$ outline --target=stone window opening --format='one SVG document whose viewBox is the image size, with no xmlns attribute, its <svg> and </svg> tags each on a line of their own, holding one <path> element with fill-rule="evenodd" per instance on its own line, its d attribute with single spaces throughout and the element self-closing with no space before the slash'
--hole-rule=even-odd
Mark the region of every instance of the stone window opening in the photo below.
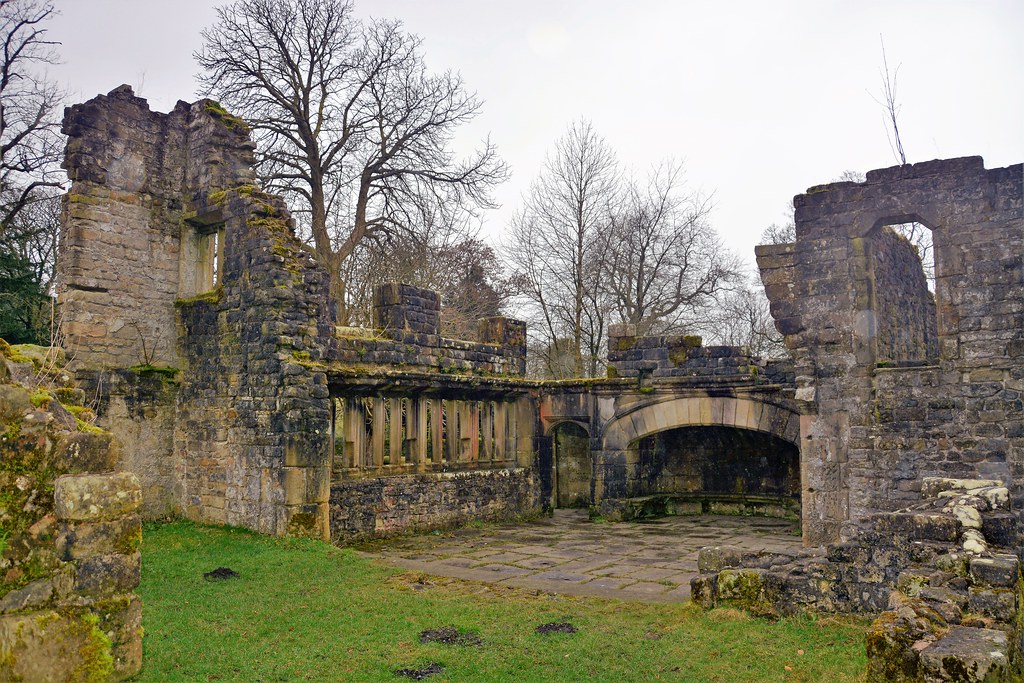
<svg viewBox="0 0 1024 683">
<path fill-rule="evenodd" d="M 398 474 L 423 471 L 442 471 L 507 467 L 515 463 L 519 435 L 513 412 L 514 403 L 503 401 L 459 400 L 420 396 L 356 396 L 332 398 L 332 417 L 334 441 L 332 468 L 335 478 L 357 477 L 378 474 Z"/>
<path fill-rule="evenodd" d="M 932 239 L 932 229 L 922 222 L 916 221 L 891 224 L 885 226 L 908 239 L 914 248 L 921 263 L 929 291 L 934 295 L 936 278 L 934 254 Z"/>
<path fill-rule="evenodd" d="M 931 227 L 915 213 L 879 219 L 870 234 L 870 272 L 872 323 L 871 335 L 874 342 L 875 358 L 878 367 L 900 367 L 933 364 L 938 360 L 938 327 L 936 299 L 936 267 Z"/>
<path fill-rule="evenodd" d="M 180 297 L 191 297 L 214 291 L 220 284 L 224 267 L 224 255 L 225 231 L 223 223 L 207 224 L 195 223 L 185 236 L 180 263 Z"/>
</svg>

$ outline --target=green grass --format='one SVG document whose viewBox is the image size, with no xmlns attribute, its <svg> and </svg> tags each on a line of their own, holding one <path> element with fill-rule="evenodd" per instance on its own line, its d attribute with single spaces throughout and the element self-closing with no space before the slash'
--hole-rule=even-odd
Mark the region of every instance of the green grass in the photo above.
<svg viewBox="0 0 1024 683">
<path fill-rule="evenodd" d="M 770 623 L 727 608 L 705 612 L 691 605 L 669 605 L 564 597 L 413 574 L 384 567 L 353 552 L 315 541 L 261 537 L 243 530 L 176 523 L 146 526 L 143 546 L 144 668 L 138 681 L 404 681 L 392 672 L 438 662 L 446 671 L 427 681 L 828 681 L 832 683 L 863 680 L 866 663 L 862 638 L 867 622 L 841 618 L 796 618 Z M 484 643 L 477 648 L 418 642 L 420 630 L 451 626 L 480 635 Z M 537 635 L 534 628 L 551 621 L 569 621 L 580 630 L 575 634 Z M 239 573 L 241 578 L 209 583 L 201 575 L 223 565 Z"/>
</svg>

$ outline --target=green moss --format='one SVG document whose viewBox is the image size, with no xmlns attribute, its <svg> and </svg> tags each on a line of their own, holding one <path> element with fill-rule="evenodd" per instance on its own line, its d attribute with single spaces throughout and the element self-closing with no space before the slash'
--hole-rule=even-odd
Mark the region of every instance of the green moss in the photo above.
<svg viewBox="0 0 1024 683">
<path fill-rule="evenodd" d="M 165 380 L 173 380 L 180 371 L 178 368 L 167 366 L 155 366 L 151 364 L 138 364 L 128 369 L 135 372 L 144 378 L 154 376 L 159 377 Z"/>
<path fill-rule="evenodd" d="M 207 197 L 207 203 L 211 205 L 222 205 L 226 202 L 228 190 L 215 190 L 217 191 L 210 192 Z"/>
<path fill-rule="evenodd" d="M 672 364 L 676 366 L 679 366 L 683 364 L 687 361 L 688 357 L 687 349 L 684 347 L 680 347 L 669 350 L 669 359 Z"/>
<path fill-rule="evenodd" d="M 72 204 L 99 205 L 104 204 L 104 200 L 84 194 L 67 194 L 67 201 Z"/>
<path fill-rule="evenodd" d="M 205 105 L 205 110 L 217 119 L 229 130 L 237 134 L 248 135 L 250 129 L 247 123 L 241 118 L 231 114 L 219 103 L 212 100 L 208 100 Z"/>
<path fill-rule="evenodd" d="M 610 379 L 615 379 L 619 377 L 618 371 L 616 367 L 610 364 L 606 368 L 606 377 Z"/>
<path fill-rule="evenodd" d="M 114 671 L 114 660 L 111 652 L 112 642 L 100 628 L 99 617 L 91 612 L 76 617 L 68 614 L 69 624 L 67 628 L 69 638 L 80 638 L 83 642 L 79 649 L 80 662 L 72 672 L 71 679 L 84 681 L 90 683 L 97 683 L 108 680 Z"/>
<path fill-rule="evenodd" d="M 655 388 L 651 386 L 642 386 L 637 389 L 638 393 L 646 395 L 652 394 L 655 392 Z"/>
<path fill-rule="evenodd" d="M 129 555 L 134 553 L 140 549 L 142 544 L 142 532 L 141 525 L 135 529 L 123 535 L 117 539 L 114 547 L 116 552 L 122 554 Z"/>
<path fill-rule="evenodd" d="M 310 355 L 308 351 L 292 351 L 291 355 L 294 359 L 299 360 L 310 360 Z"/>
<path fill-rule="evenodd" d="M 201 302 L 210 303 L 219 303 L 222 293 L 222 289 L 219 285 L 217 288 L 208 292 L 202 293 L 192 297 L 175 299 L 174 304 L 175 307 L 183 307 Z"/>
<path fill-rule="evenodd" d="M 615 350 L 620 351 L 625 351 L 634 347 L 638 338 L 633 336 L 629 336 L 627 337 L 618 337 L 615 341 Z"/>
<path fill-rule="evenodd" d="M 37 408 L 44 408 L 54 399 L 53 395 L 47 390 L 43 389 L 37 389 L 31 394 L 30 399 L 33 406 Z"/>
<path fill-rule="evenodd" d="M 76 423 L 78 431 L 87 433 L 100 434 L 106 433 L 104 430 L 92 424 L 86 422 L 81 419 L 76 417 Z"/>
</svg>

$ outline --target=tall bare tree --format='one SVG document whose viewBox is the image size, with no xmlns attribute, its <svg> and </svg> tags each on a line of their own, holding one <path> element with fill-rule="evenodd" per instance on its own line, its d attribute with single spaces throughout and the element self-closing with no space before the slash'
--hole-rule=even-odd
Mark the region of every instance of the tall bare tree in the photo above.
<svg viewBox="0 0 1024 683">
<path fill-rule="evenodd" d="M 48 195 L 39 191 L 44 188 L 61 186 L 58 163 L 63 146 L 59 133 L 59 114 L 63 104 L 63 91 L 45 78 L 45 65 L 56 63 L 55 41 L 48 40 L 46 24 L 55 13 L 52 3 L 42 0 L 0 0 L 0 39 L 3 51 L 0 57 L 0 233 L 5 232 L 27 205 Z"/>
<path fill-rule="evenodd" d="M 607 289 L 618 321 L 634 324 L 641 335 L 678 330 L 690 325 L 715 303 L 713 297 L 739 279 L 739 266 L 724 248 L 708 221 L 711 206 L 710 199 L 684 187 L 682 165 L 674 161 L 666 161 L 655 167 L 647 178 L 630 180 L 603 236 L 600 262 L 601 286 Z"/>
<path fill-rule="evenodd" d="M 399 21 L 358 22 L 348 0 L 238 0 L 217 10 L 217 22 L 202 33 L 204 47 L 194 55 L 204 71 L 198 77 L 203 91 L 249 121 L 258 147 L 258 171 L 266 187 L 285 194 L 309 231 L 317 257 L 331 272 L 331 288 L 345 323 L 345 288 L 341 265 L 366 239 L 376 235 L 401 236 L 426 215 L 452 207 L 473 210 L 493 205 L 489 190 L 508 173 L 490 142 L 466 159 L 456 159 L 448 147 L 454 132 L 477 115 L 481 103 L 454 72 L 432 73 L 424 66 L 420 38 L 403 32 Z"/>
<path fill-rule="evenodd" d="M 42 0 L 0 0 L 0 181 L 0 335 L 11 341 L 47 343 L 50 337 L 51 291 L 54 270 L 59 208 L 59 191 L 62 177 L 58 163 L 63 146 L 59 133 L 59 118 L 65 93 L 46 78 L 45 67 L 56 62 L 55 42 L 48 38 L 46 25 L 55 13 L 52 3 Z"/>
<path fill-rule="evenodd" d="M 579 377 L 596 370 L 596 353 L 603 341 L 606 309 L 601 299 L 599 254 L 602 232 L 609 223 L 611 210 L 618 192 L 620 172 L 614 152 L 587 120 L 572 123 L 565 134 L 557 140 L 540 173 L 533 183 L 521 209 L 513 218 L 509 258 L 521 295 L 537 325 L 533 328 L 539 339 L 534 348 L 547 350 L 548 355 L 559 360 L 548 367 L 554 375 L 561 376 L 565 366 L 563 359 L 571 353 L 573 374 Z"/>
</svg>

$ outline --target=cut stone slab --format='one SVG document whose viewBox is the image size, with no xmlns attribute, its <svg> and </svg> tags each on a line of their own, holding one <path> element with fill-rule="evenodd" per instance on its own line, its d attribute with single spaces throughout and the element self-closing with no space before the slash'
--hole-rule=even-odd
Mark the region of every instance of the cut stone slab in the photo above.
<svg viewBox="0 0 1024 683">
<path fill-rule="evenodd" d="M 1011 555 L 1002 555 L 990 558 L 970 558 L 970 576 L 975 582 L 998 587 L 1011 587 L 1016 585 L 1020 563 L 1018 557 Z"/>
<path fill-rule="evenodd" d="M 1006 634 L 998 630 L 978 628 L 956 627 L 920 653 L 921 668 L 924 680 L 928 682 L 948 681 L 962 683 L 993 683 L 1006 680 L 1009 672 L 1008 643 Z"/>
</svg>

